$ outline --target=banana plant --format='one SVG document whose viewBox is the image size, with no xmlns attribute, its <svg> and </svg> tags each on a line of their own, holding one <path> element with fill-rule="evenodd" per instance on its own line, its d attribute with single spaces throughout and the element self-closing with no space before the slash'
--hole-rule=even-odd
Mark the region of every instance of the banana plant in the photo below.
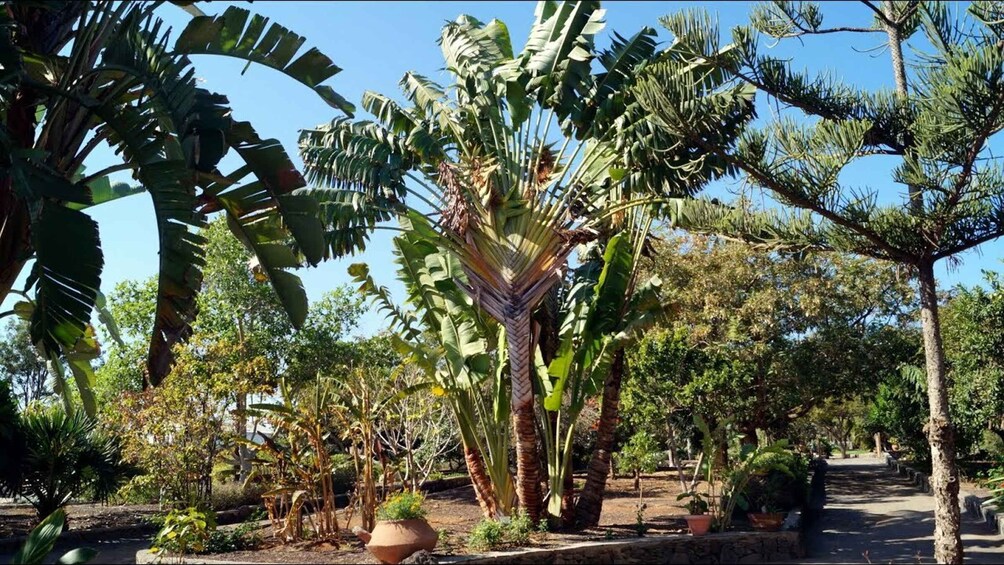
<svg viewBox="0 0 1004 565">
<path fill-rule="evenodd" d="M 321 260 L 325 242 L 314 199 L 291 193 L 306 183 L 278 141 L 261 138 L 249 124 L 234 119 L 226 97 L 199 87 L 190 56 L 210 54 L 237 58 L 272 68 L 308 87 L 337 110 L 350 114 L 354 108 L 323 83 L 340 69 L 315 48 L 301 50 L 305 38 L 242 8 L 230 7 L 217 17 L 203 14 L 188 0 L 175 0 L 195 15 L 174 39 L 159 14 L 166 2 L 117 2 L 110 0 L 84 0 L 77 2 L 0 2 L 0 299 L 14 293 L 26 299 L 0 315 L 22 313 L 30 319 L 31 339 L 50 361 L 69 363 L 86 412 L 94 414 L 90 360 L 100 351 L 89 324 L 99 293 L 104 256 L 96 222 L 87 214 L 91 207 L 142 191 L 152 198 L 160 245 L 157 307 L 147 363 L 146 384 L 157 385 L 173 366 L 172 347 L 190 335 L 201 283 L 205 241 L 200 232 L 211 213 L 224 213 L 235 236 L 257 255 L 260 273 L 271 281 L 295 326 L 303 322 L 308 304 L 301 283 L 288 269 Z M 86 168 L 95 149 L 104 144 L 114 149 L 119 162 L 92 172 Z M 218 166 L 229 151 L 238 157 L 240 164 L 235 171 L 221 171 Z M 112 182 L 113 174 L 129 171 L 137 186 Z M 13 290 L 16 279 L 29 264 L 26 289 Z M 297 254 L 284 245 L 289 238 L 297 240 Z"/>
<path fill-rule="evenodd" d="M 616 353 L 639 339 L 643 332 L 665 316 L 666 307 L 661 298 L 661 281 L 655 276 L 638 286 L 639 261 L 650 222 L 643 222 L 639 230 L 621 232 L 610 239 L 602 256 L 582 264 L 573 272 L 562 308 L 564 315 L 560 330 L 560 343 L 556 356 L 545 369 L 542 365 L 538 373 L 541 405 L 546 413 L 555 416 L 542 418 L 545 452 L 548 460 L 549 490 L 547 510 L 551 516 L 568 518 L 569 506 L 564 504 L 566 481 L 570 475 L 573 440 L 579 416 L 587 401 L 595 397 L 602 388 Z"/>
<path fill-rule="evenodd" d="M 394 304 L 386 288 L 377 285 L 365 264 L 353 264 L 349 271 L 359 285 L 360 292 L 370 297 L 380 310 L 386 313 L 396 330 L 394 340 L 399 351 L 424 370 L 435 383 L 435 391 L 443 395 L 458 421 L 468 470 L 479 502 L 487 518 L 512 514 L 515 501 L 514 481 L 509 466 L 509 408 L 505 374 L 506 362 L 505 331 L 476 307 L 472 298 L 460 288 L 466 278 L 454 255 L 436 245 L 438 241 L 427 220 L 418 215 L 402 218 L 402 234 L 394 239 L 393 245 L 399 280 L 405 285 L 408 303 L 416 310 L 406 310 Z"/>
<path fill-rule="evenodd" d="M 284 378 L 280 379 L 279 387 L 280 395 L 279 402 L 253 404 L 248 406 L 248 412 L 270 420 L 276 433 L 262 436 L 260 445 L 250 440 L 238 439 L 253 450 L 252 471 L 246 480 L 264 479 L 272 482 L 273 488 L 265 493 L 267 509 L 277 537 L 284 541 L 298 540 L 303 534 L 302 522 L 303 508 L 307 509 L 316 535 L 322 538 L 338 537 L 339 528 L 332 474 L 331 452 L 328 443 L 332 407 L 336 400 L 331 380 L 318 376 L 312 389 L 295 390 Z M 300 392 L 306 397 L 298 401 Z"/>
</svg>

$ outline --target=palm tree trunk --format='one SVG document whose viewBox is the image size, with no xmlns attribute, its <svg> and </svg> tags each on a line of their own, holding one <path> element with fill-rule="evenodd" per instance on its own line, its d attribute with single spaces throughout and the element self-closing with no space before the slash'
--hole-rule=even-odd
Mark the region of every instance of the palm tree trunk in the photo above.
<svg viewBox="0 0 1004 565">
<path fill-rule="evenodd" d="M 586 481 L 581 491 L 576 507 L 576 522 L 579 527 L 593 527 L 599 524 L 607 476 L 611 469 L 611 455 L 618 416 L 620 390 L 625 368 L 624 351 L 620 350 L 616 353 L 604 386 L 600 417 L 598 422 L 596 446 L 591 457 L 588 467 Z"/>
<path fill-rule="evenodd" d="M 959 564 L 963 563 L 963 552 L 960 533 L 959 480 L 955 459 L 954 433 L 950 417 L 945 369 L 945 358 L 940 327 L 935 275 L 933 269 L 933 262 L 925 262 L 920 265 L 919 274 L 922 331 L 924 340 L 930 418 L 926 427 L 930 446 L 932 467 L 931 484 L 935 500 L 934 558 L 938 563 Z"/>
<path fill-rule="evenodd" d="M 512 414 L 517 460 L 517 473 L 516 490 L 520 504 L 531 520 L 535 523 L 540 519 L 541 501 L 537 431 L 535 422 L 533 388 L 532 382 L 533 356 L 531 345 L 531 320 L 529 312 L 522 312 L 507 319 L 505 324 L 508 344 L 508 353 L 510 368 Z"/>
<path fill-rule="evenodd" d="M 469 447 L 465 445 L 464 448 L 465 462 L 473 485 L 476 497 L 486 518 L 495 518 L 499 513 L 499 511 L 491 481 L 485 469 L 480 451 L 476 448 Z"/>
</svg>

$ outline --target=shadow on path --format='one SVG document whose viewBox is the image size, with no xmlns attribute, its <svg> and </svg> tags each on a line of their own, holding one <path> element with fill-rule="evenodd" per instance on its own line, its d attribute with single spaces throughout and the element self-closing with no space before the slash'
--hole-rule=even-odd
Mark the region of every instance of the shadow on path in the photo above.
<svg viewBox="0 0 1004 565">
<path fill-rule="evenodd" d="M 826 505 L 820 517 L 807 534 L 808 563 L 933 563 L 934 498 L 929 494 L 924 493 L 887 468 L 884 461 L 876 458 L 828 460 Z M 1004 563 L 1004 544 L 987 525 L 963 514 L 963 541 L 966 563 Z"/>
</svg>

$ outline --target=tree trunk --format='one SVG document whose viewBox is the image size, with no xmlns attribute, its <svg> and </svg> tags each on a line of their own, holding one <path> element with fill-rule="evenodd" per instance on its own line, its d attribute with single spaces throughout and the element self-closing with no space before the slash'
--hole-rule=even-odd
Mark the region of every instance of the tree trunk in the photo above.
<svg viewBox="0 0 1004 565">
<path fill-rule="evenodd" d="M 533 523 L 539 522 L 541 511 L 540 464 L 538 454 L 538 441 L 534 410 L 533 383 L 531 371 L 533 371 L 533 351 L 531 347 L 531 320 L 528 312 L 523 312 L 506 320 L 506 327 L 511 384 L 512 414 L 517 460 L 517 471 L 516 490 L 520 504 Z"/>
<path fill-rule="evenodd" d="M 625 369 L 624 351 L 620 350 L 615 355 L 604 386 L 600 416 L 597 427 L 596 445 L 588 465 L 586 481 L 580 493 L 576 507 L 576 523 L 578 527 L 593 527 L 598 525 L 602 510 L 603 497 L 608 474 L 612 475 L 611 458 L 618 416 L 620 391 Z"/>
<path fill-rule="evenodd" d="M 466 465 L 473 484 L 475 493 L 478 501 L 486 518 L 497 518 L 499 511 L 491 481 L 486 472 L 481 454 L 476 448 L 465 446 L 464 451 Z"/>
<path fill-rule="evenodd" d="M 932 474 L 931 481 L 935 502 L 934 558 L 938 563 L 959 564 L 963 563 L 963 552 L 960 533 L 959 482 L 955 459 L 954 433 L 950 417 L 945 369 L 945 360 L 939 318 L 936 282 L 932 262 L 923 262 L 919 268 L 919 277 L 922 331 L 924 340 L 930 418 L 926 428 L 931 451 Z"/>
<path fill-rule="evenodd" d="M 882 437 L 882 433 L 877 431 L 874 435 L 875 453 L 877 457 L 881 457 L 883 452 Z"/>
<path fill-rule="evenodd" d="M 239 391 L 236 395 L 235 433 L 238 438 L 245 440 L 247 439 L 247 425 L 248 421 L 247 412 L 247 394 Z M 236 478 L 242 484 L 245 482 L 252 469 L 251 462 L 251 453 L 247 445 L 239 440 L 236 447 Z"/>
<path fill-rule="evenodd" d="M 634 478 L 633 487 L 634 491 L 639 491 L 640 489 L 640 474 L 641 474 L 640 470 L 636 469 L 634 471 Z"/>
</svg>

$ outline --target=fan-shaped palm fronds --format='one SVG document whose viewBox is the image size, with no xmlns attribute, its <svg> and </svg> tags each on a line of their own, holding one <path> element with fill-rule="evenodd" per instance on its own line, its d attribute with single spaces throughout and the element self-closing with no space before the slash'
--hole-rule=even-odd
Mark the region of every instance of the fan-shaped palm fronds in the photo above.
<svg viewBox="0 0 1004 565">
<path fill-rule="evenodd" d="M 658 53 L 648 27 L 626 40 L 618 35 L 610 49 L 598 54 L 602 71 L 594 76 L 590 66 L 598 55 L 593 40 L 604 24 L 597 2 L 540 2 L 527 44 L 519 54 L 513 51 L 506 26 L 497 20 L 486 24 L 464 15 L 444 27 L 439 43 L 455 83 L 447 89 L 411 72 L 400 83 L 411 106 L 406 108 L 381 95 L 367 92 L 363 102 L 378 123 L 337 120 L 302 133 L 300 142 L 309 180 L 330 188 L 352 191 L 323 202 L 330 252 L 341 253 L 363 246 L 365 229 L 390 214 L 416 214 L 427 217 L 438 246 L 455 256 L 465 275 L 462 286 L 480 307 L 506 326 L 512 405 L 517 436 L 520 502 L 536 520 L 540 503 L 533 410 L 531 314 L 542 298 L 563 276 L 567 259 L 576 246 L 617 230 L 629 208 L 671 195 L 692 193 L 702 182 L 722 173 L 725 167 L 712 159 L 695 159 L 696 146 L 643 124 L 644 114 L 630 90 L 640 69 L 656 60 L 681 60 L 690 54 L 675 47 Z M 726 126 L 718 133 L 728 136 L 751 115 L 748 100 L 740 94 L 722 100 Z M 680 66 L 680 74 L 706 75 L 708 66 Z"/>
</svg>

